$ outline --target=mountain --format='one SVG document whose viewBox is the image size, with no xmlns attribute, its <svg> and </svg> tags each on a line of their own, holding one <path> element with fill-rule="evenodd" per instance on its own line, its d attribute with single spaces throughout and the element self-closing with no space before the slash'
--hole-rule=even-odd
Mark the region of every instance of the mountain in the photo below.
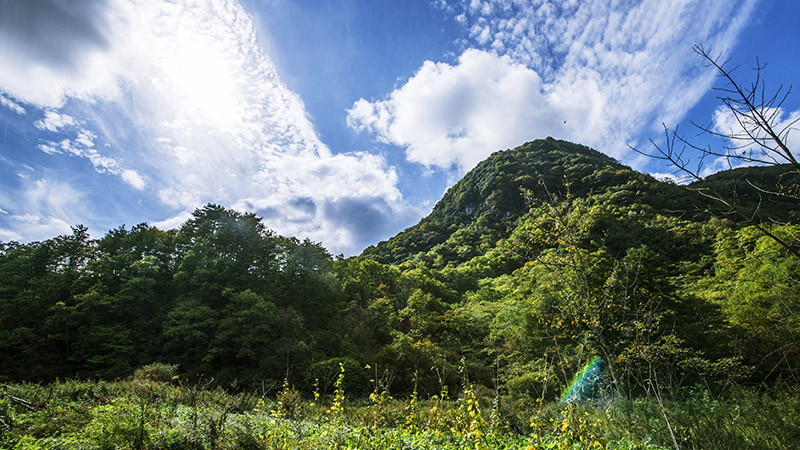
<svg viewBox="0 0 800 450">
<path fill-rule="evenodd" d="M 548 381 L 551 373 L 575 373 L 588 355 L 598 355 L 609 362 L 609 377 L 619 388 L 648 389 L 639 383 L 657 369 L 660 377 L 726 385 L 734 375 L 741 383 L 798 378 L 800 322 L 789 312 L 800 310 L 800 259 L 794 247 L 800 226 L 774 225 L 755 227 L 745 208 L 758 207 L 760 221 L 790 221 L 798 212 L 791 198 L 797 177 L 784 167 L 746 168 L 715 175 L 694 186 L 679 186 L 639 173 L 588 147 L 547 138 L 493 154 L 449 190 L 428 217 L 393 238 L 366 250 L 361 257 L 334 260 L 319 244 L 276 235 L 257 217 L 210 204 L 198 210 L 177 230 L 163 231 L 145 224 L 113 229 L 100 239 L 91 239 L 84 227 L 75 227 L 72 234 L 29 244 L 0 242 L 0 380 L 48 380 L 67 377 L 125 378 L 137 368 L 155 362 L 179 365 L 183 377 L 209 376 L 224 385 L 254 389 L 286 379 L 310 392 L 317 379 L 328 392 L 344 365 L 348 373 L 348 392 L 365 395 L 372 388 L 362 368 L 368 363 L 392 375 L 392 392 L 440 392 L 440 388 L 457 389 L 466 373 L 477 385 L 492 386 L 499 377 L 512 398 L 550 398 L 563 387 Z M 708 192 L 736 199 L 736 215 L 717 209 Z M 785 195 L 770 194 L 769 187 L 784 187 Z"/>
<path fill-rule="evenodd" d="M 796 174 L 784 167 L 745 168 L 718 174 L 689 187 L 658 181 L 587 147 L 547 138 L 492 155 L 455 184 L 421 223 L 365 251 L 361 257 L 335 259 L 319 244 L 275 235 L 258 217 L 211 204 L 197 210 L 179 229 L 163 231 L 145 224 L 113 229 L 100 239 L 91 239 L 85 227 L 75 227 L 72 234 L 30 244 L 0 243 L 0 381 L 49 381 L 60 378 L 122 379 L 136 373 L 179 373 L 181 383 L 221 386 L 262 395 L 283 384 L 281 399 L 326 394 L 345 391 L 350 398 L 400 398 L 463 399 L 473 391 L 498 412 L 520 418 L 513 429 L 529 431 L 531 411 L 549 411 L 588 361 L 602 363 L 601 397 L 639 401 L 652 395 L 654 384 L 670 400 L 694 392 L 710 400 L 737 385 L 766 387 L 770 399 L 794 398 L 800 383 L 800 321 L 794 311 L 800 311 L 800 255 L 795 247 L 800 226 L 773 224 L 796 216 Z M 719 208 L 709 194 L 735 201 L 735 213 Z M 642 419 L 660 424 L 661 407 Z M 752 414 L 761 416 L 764 403 L 758 400 Z M 704 406 L 691 400 L 687 415 Z M 364 408 L 369 418 L 382 403 Z"/>
<path fill-rule="evenodd" d="M 755 223 L 770 223 L 774 221 L 797 223 L 800 218 L 800 211 L 797 207 L 800 194 L 800 174 L 795 167 L 789 164 L 769 166 L 743 167 L 716 173 L 689 185 L 690 189 L 726 200 L 727 204 L 709 198 L 709 207 L 713 209 L 717 215 L 728 217 L 736 221 L 751 221 Z"/>
<path fill-rule="evenodd" d="M 528 211 L 532 203 L 562 199 L 567 196 L 585 197 L 628 186 L 635 186 L 633 193 L 638 201 L 658 208 L 666 214 L 685 217 L 707 217 L 709 201 L 698 193 L 673 184 L 659 181 L 648 175 L 637 172 L 604 154 L 585 146 L 565 141 L 548 138 L 529 142 L 514 149 L 496 152 L 479 164 L 448 190 L 429 215 L 416 224 L 388 240 L 367 248 L 361 256 L 386 264 L 399 264 L 417 258 L 433 250 L 448 251 L 448 256 L 442 260 L 452 264 L 462 263 L 494 246 L 498 240 L 508 236 L 519 218 Z"/>
</svg>

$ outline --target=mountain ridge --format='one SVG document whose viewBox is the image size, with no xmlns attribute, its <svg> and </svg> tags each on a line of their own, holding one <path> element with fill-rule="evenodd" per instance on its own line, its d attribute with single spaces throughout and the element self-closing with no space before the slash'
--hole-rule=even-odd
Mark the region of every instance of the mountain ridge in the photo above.
<svg viewBox="0 0 800 450">
<path fill-rule="evenodd" d="M 708 217 L 708 203 L 700 194 L 674 184 L 657 180 L 649 175 L 638 172 L 610 157 L 589 147 L 549 137 L 528 142 L 515 148 L 495 152 L 471 170 L 445 193 L 428 216 L 393 237 L 365 249 L 360 256 L 386 264 L 400 264 L 446 243 L 455 234 L 477 249 L 455 258 L 459 263 L 480 254 L 480 248 L 488 248 L 510 233 L 516 221 L 528 211 L 532 201 L 551 201 L 567 196 L 584 197 L 602 192 L 631 183 L 638 183 L 640 200 L 664 209 L 665 213 L 679 216 Z"/>
</svg>

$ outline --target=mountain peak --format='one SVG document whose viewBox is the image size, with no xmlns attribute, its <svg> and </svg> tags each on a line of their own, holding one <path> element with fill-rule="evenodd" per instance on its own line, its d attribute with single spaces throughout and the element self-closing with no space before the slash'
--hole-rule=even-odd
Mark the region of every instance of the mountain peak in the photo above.
<svg viewBox="0 0 800 450">
<path fill-rule="evenodd" d="M 462 259 L 477 255 L 481 246 L 491 245 L 504 236 L 517 219 L 526 212 L 529 206 L 524 193 L 529 192 L 536 198 L 544 199 L 549 196 L 587 195 L 610 184 L 627 182 L 636 173 L 609 156 L 585 146 L 548 137 L 526 143 L 514 149 L 497 151 L 480 163 L 449 189 L 427 217 L 394 237 L 366 249 L 362 255 L 380 262 L 396 264 L 407 260 L 417 253 L 424 252 L 444 243 L 456 232 L 470 235 L 474 247 L 472 251 L 465 251 Z"/>
</svg>

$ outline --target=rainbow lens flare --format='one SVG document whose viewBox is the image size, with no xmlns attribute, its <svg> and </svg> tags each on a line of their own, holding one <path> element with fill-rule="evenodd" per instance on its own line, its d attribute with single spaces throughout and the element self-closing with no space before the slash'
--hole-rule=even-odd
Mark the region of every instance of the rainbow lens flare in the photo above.
<svg viewBox="0 0 800 450">
<path fill-rule="evenodd" d="M 577 404 L 597 396 L 603 377 L 603 370 L 605 367 L 605 363 L 602 358 L 595 356 L 578 372 L 562 395 L 560 400 L 564 403 L 571 404 Z"/>
</svg>

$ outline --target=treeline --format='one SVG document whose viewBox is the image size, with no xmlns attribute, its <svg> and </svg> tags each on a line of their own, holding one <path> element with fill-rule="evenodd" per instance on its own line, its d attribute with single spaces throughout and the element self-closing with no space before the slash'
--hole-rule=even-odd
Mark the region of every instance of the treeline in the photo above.
<svg viewBox="0 0 800 450">
<path fill-rule="evenodd" d="M 210 205 L 199 210 L 178 230 L 162 231 L 144 224 L 128 229 L 120 226 L 94 242 L 82 227 L 73 228 L 73 234 L 26 245 L 15 243 L 3 244 L 0 260 L 0 354 L 3 378 L 46 381 L 58 377 L 126 377 L 137 367 L 157 360 L 178 364 L 186 375 L 212 377 L 224 384 L 245 383 L 249 386 L 266 379 L 282 379 L 284 373 L 298 374 L 312 363 L 345 353 L 347 337 L 339 333 L 344 298 L 339 291 L 332 257 L 317 244 L 280 237 L 266 229 L 259 218 Z"/>
<path fill-rule="evenodd" d="M 79 226 L 69 235 L 31 244 L 3 243 L 0 259 L 0 374 L 3 379 L 43 381 L 66 377 L 113 379 L 130 375 L 138 367 L 156 361 L 179 365 L 182 376 L 245 389 L 265 389 L 288 377 L 291 384 L 310 391 L 315 382 L 330 393 L 342 362 L 347 369 L 347 392 L 367 394 L 376 378 L 396 394 L 410 393 L 415 384 L 423 395 L 460 385 L 465 375 L 476 384 L 518 398 L 556 398 L 578 368 L 595 355 L 605 359 L 611 388 L 630 393 L 646 390 L 652 381 L 676 387 L 701 383 L 722 389 L 732 383 L 778 382 L 797 386 L 800 330 L 798 280 L 800 261 L 752 228 L 735 229 L 720 221 L 697 223 L 663 215 L 633 200 L 638 186 L 626 185 L 597 196 L 536 203 L 508 237 L 469 262 L 438 269 L 419 261 L 390 266 L 359 258 L 334 260 L 319 244 L 280 237 L 266 229 L 259 218 L 211 205 L 202 208 L 178 230 L 164 231 L 145 225 L 115 229 L 96 242 Z M 773 233 L 798 234 L 797 226 L 775 227 Z"/>
<path fill-rule="evenodd" d="M 155 362 L 178 365 L 182 379 L 214 381 L 224 386 L 245 390 L 279 388 L 285 379 L 300 390 L 330 392 L 342 365 L 347 369 L 346 392 L 365 395 L 379 384 L 395 395 L 433 395 L 445 388 L 457 391 L 466 378 L 480 390 L 523 400 L 557 398 L 579 368 L 596 356 L 604 360 L 606 388 L 623 395 L 675 391 L 696 385 L 719 392 L 735 384 L 770 384 L 796 389 L 800 380 L 800 260 L 786 242 L 796 242 L 800 227 L 792 224 L 792 204 L 761 201 L 755 207 L 771 216 L 754 227 L 709 210 L 697 194 L 637 173 L 585 147 L 546 139 L 491 156 L 449 191 L 428 219 L 355 258 L 335 259 L 319 244 L 275 235 L 256 217 L 209 204 L 176 230 L 162 231 L 145 224 L 114 229 L 98 240 L 90 239 L 85 228 L 75 227 L 72 234 L 29 244 L 0 242 L 0 380 L 46 381 L 69 377 L 114 379 L 129 376 L 136 368 Z"/>
</svg>

